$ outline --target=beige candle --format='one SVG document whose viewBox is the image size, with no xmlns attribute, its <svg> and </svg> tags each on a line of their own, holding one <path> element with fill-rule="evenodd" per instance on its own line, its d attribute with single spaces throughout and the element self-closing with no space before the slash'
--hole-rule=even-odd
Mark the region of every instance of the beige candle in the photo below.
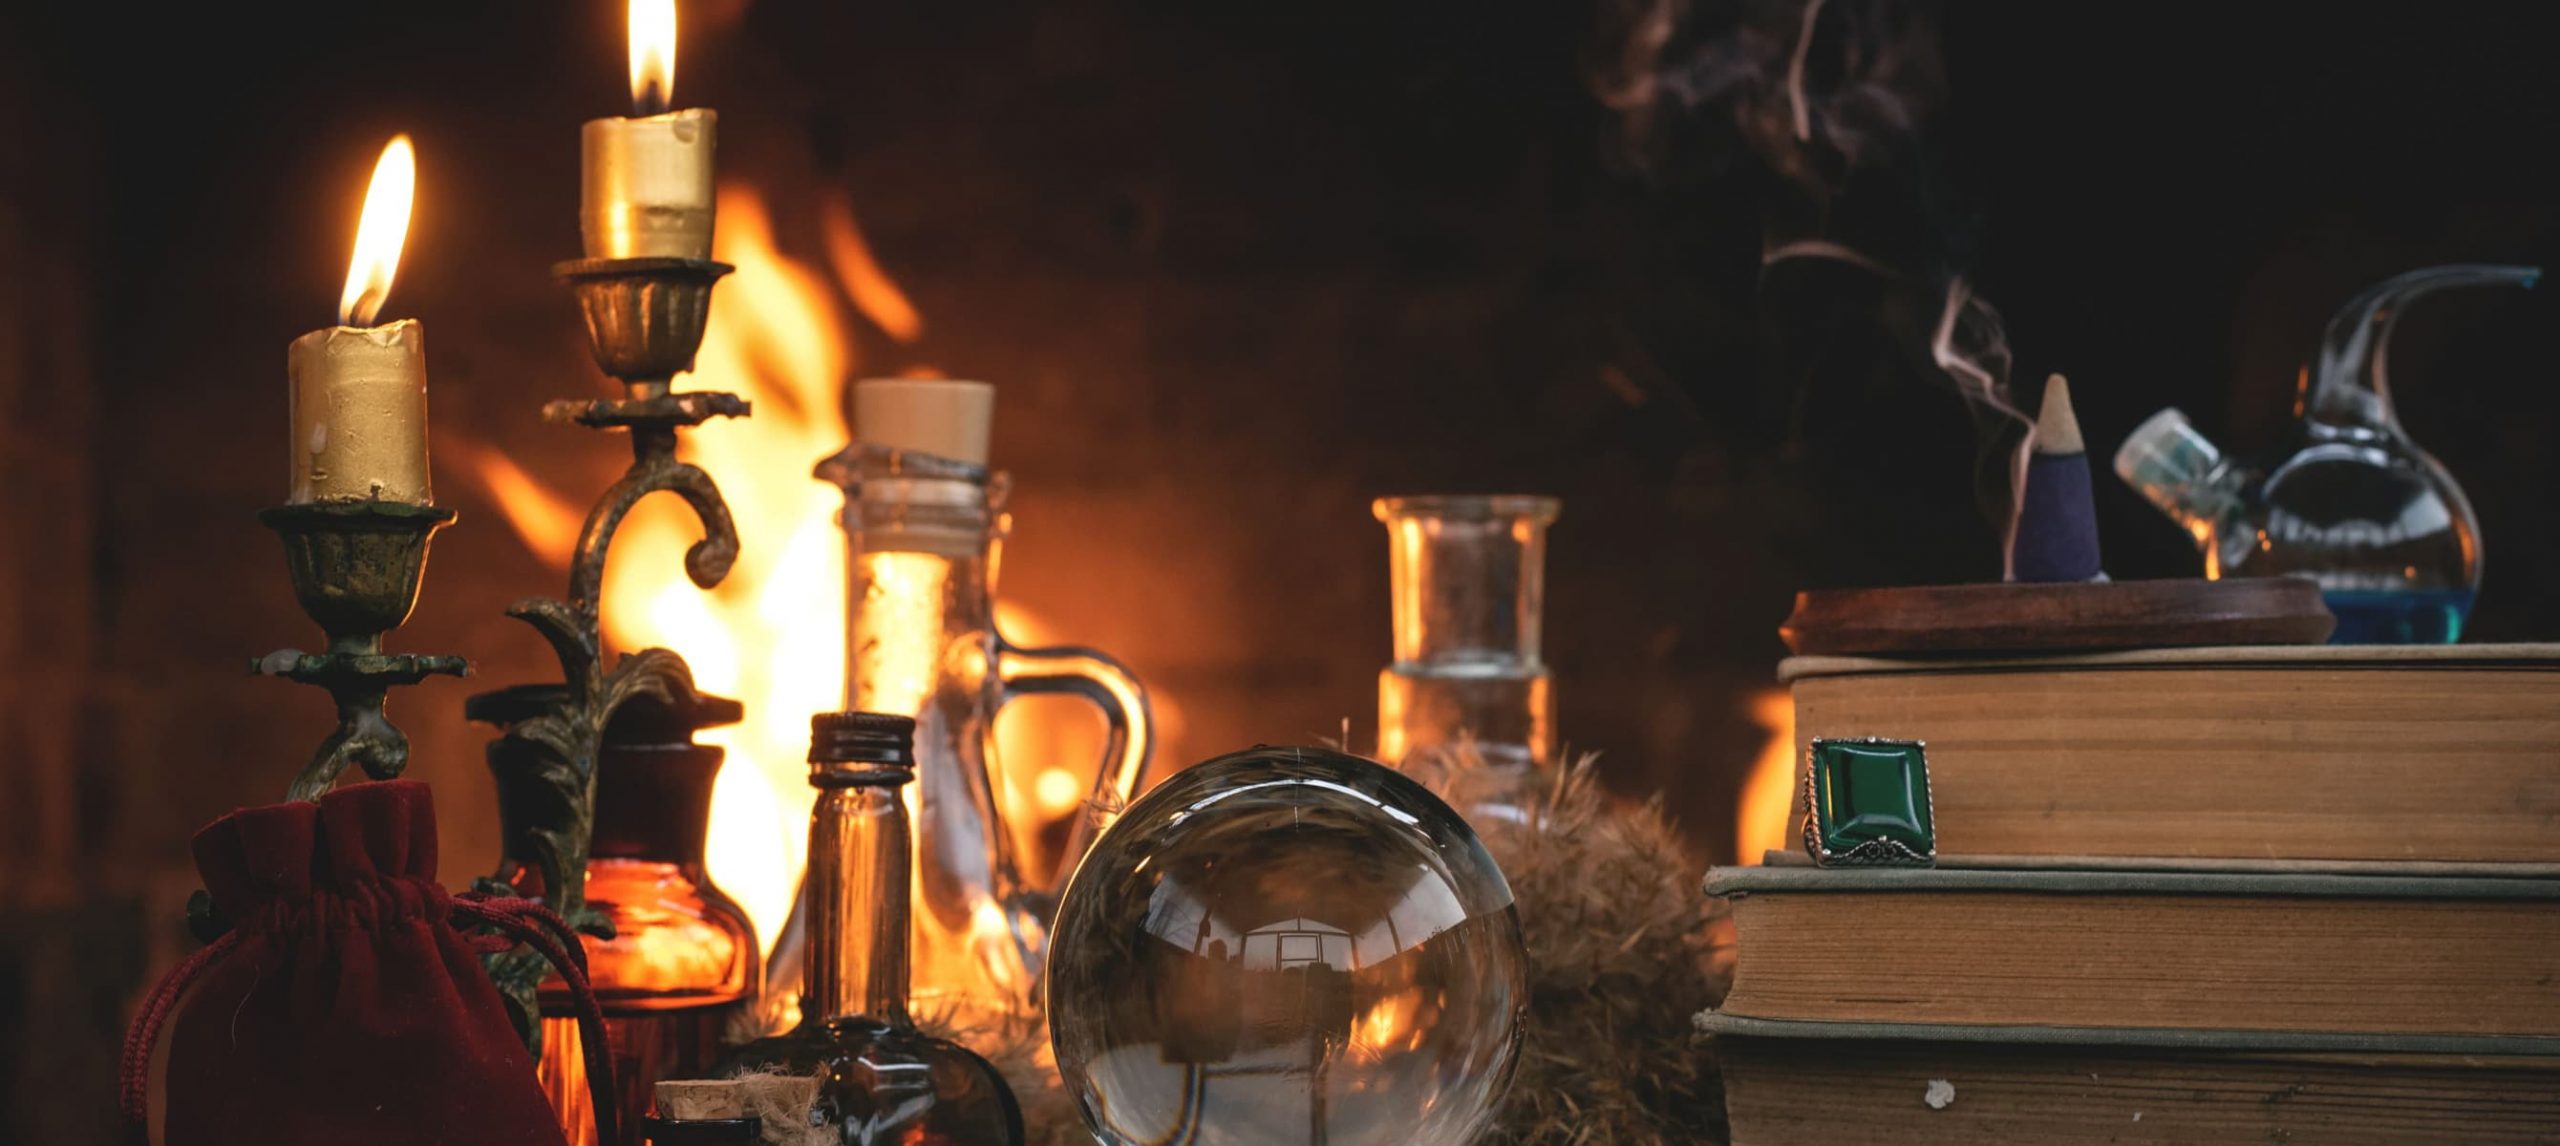
<svg viewBox="0 0 2560 1146">
<path fill-rule="evenodd" d="M 714 181 L 717 117 L 710 109 L 667 110 L 672 94 L 675 48 L 675 20 L 672 0 L 631 0 L 629 11 L 633 117 L 608 117 L 587 122 L 582 129 L 581 225 L 585 251 L 592 258 L 673 257 L 704 259 L 710 257 L 714 216 Z"/>
<path fill-rule="evenodd" d="M 372 326 L 393 281 L 406 232 L 414 189 L 414 152 L 404 134 L 387 145 L 368 190 L 340 310 L 341 325 L 296 338 L 289 349 L 289 502 L 388 500 L 424 505 L 432 503 L 428 464 L 423 327 L 413 319 Z"/>
<path fill-rule="evenodd" d="M 293 465 L 290 502 L 388 500 L 423 505 L 432 503 L 427 446 L 426 387 L 422 324 L 405 318 L 380 327 L 341 326 L 309 333 L 292 342 L 289 357 Z"/>
</svg>

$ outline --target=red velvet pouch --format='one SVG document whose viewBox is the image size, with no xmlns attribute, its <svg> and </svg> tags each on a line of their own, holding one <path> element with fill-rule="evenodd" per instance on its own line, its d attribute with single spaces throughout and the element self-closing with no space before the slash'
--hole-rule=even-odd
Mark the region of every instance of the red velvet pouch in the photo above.
<svg viewBox="0 0 2560 1146">
<path fill-rule="evenodd" d="M 135 1022 L 124 1060 L 126 1114 L 139 1126 L 145 1104 L 148 1062 L 160 1023 L 171 1019 L 163 1141 L 169 1146 L 563 1146 L 558 1119 L 537 1086 L 533 1065 L 478 957 L 481 951 L 525 941 L 569 964 L 571 982 L 583 984 L 583 950 L 548 913 L 529 900 L 453 897 L 436 879 L 436 825 L 429 788 L 414 781 L 352 784 L 318 800 L 241 810 L 200 830 L 192 845 L 216 913 L 232 928 L 165 978 Z M 493 928 L 497 936 L 467 937 L 456 924 Z"/>
</svg>

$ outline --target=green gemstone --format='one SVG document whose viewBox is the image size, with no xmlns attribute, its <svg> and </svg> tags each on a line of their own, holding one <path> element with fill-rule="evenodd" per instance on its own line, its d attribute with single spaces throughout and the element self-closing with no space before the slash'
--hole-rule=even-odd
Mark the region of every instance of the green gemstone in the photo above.
<svg viewBox="0 0 2560 1146">
<path fill-rule="evenodd" d="M 1934 856 L 1934 837 L 1924 747 L 1916 742 L 1815 740 L 1810 763 L 1817 828 L 1823 850 L 1840 856 L 1872 843 L 1889 850 L 1894 844 L 1913 853 L 1916 860 Z"/>
</svg>

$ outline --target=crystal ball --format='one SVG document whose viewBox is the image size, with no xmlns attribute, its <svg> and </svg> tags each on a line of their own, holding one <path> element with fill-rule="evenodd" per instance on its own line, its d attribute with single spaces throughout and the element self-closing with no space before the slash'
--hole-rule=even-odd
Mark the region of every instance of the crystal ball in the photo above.
<svg viewBox="0 0 2560 1146">
<path fill-rule="evenodd" d="M 1090 1130 L 1103 1144 L 1461 1144 L 1476 1141 L 1490 1124 L 1516 1064 L 1526 998 L 1526 956 L 1510 889 L 1499 868 L 1461 816 L 1414 780 L 1374 762 L 1321 748 L 1258 748 L 1217 758 L 1175 774 L 1128 808 L 1083 858 L 1058 909 L 1046 987 L 1056 1063 Z"/>
</svg>

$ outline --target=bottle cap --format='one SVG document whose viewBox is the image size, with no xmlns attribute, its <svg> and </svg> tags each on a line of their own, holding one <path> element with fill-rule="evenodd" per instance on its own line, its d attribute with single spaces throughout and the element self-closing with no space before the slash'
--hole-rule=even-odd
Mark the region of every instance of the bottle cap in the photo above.
<svg viewBox="0 0 2560 1146">
<path fill-rule="evenodd" d="M 915 720 L 905 716 L 865 712 L 819 713 L 812 718 L 812 735 L 809 762 L 813 764 L 868 763 L 904 767 L 913 767 Z"/>
<path fill-rule="evenodd" d="M 972 381 L 898 378 L 857 380 L 854 387 L 855 433 L 863 444 L 924 453 L 980 466 L 987 465 L 995 394 L 992 384 Z"/>
<path fill-rule="evenodd" d="M 2164 492 L 2178 490 L 2204 479 L 2221 460 L 2219 449 L 2192 427 L 2179 409 L 2167 407 L 2144 421 L 2125 440 L 2114 457 L 2114 470 L 2119 478 L 2156 502 Z"/>
</svg>

